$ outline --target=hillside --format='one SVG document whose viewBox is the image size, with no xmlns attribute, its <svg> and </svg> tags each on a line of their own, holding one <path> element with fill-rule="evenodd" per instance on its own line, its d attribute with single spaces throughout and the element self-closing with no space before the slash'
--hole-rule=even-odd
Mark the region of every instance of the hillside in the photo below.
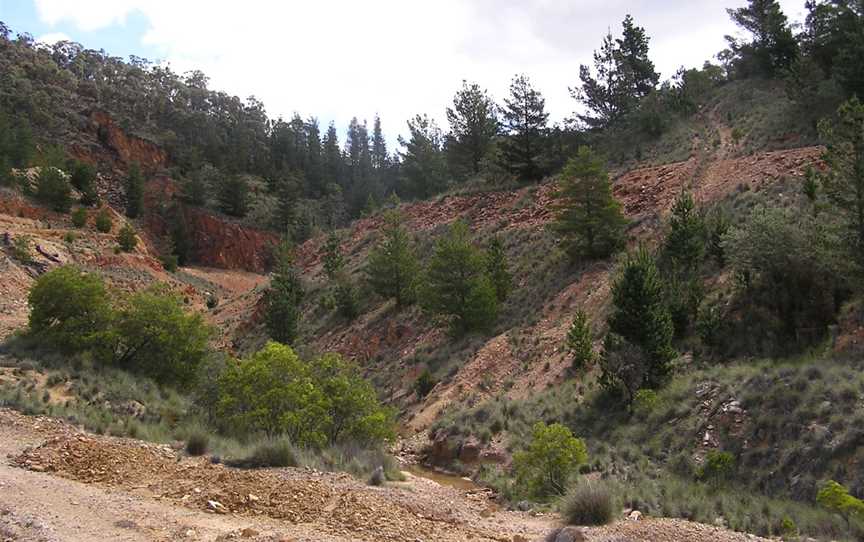
<svg viewBox="0 0 864 542">
<path fill-rule="evenodd" d="M 480 85 L 464 81 L 447 110 L 447 133 L 425 114 L 411 118 L 397 152 L 388 152 L 380 122 L 350 121 L 343 146 L 334 123 L 323 134 L 316 117 L 270 118 L 262 103 L 209 89 L 207 76 L 132 57 L 127 61 L 67 41 L 45 46 L 0 24 L 0 453 L 0 538 L 16 540 L 345 540 L 634 541 L 864 540 L 864 380 L 862 374 L 864 235 L 864 107 L 850 58 L 849 31 L 864 28 L 864 13 L 843 3 L 808 3 L 807 32 L 794 36 L 778 3 L 754 1 L 729 16 L 755 40 L 731 39 L 718 64 L 680 71 L 663 83 L 648 55 L 650 39 L 628 14 L 619 40 L 610 34 L 571 94 L 585 109 L 564 124 L 551 124 L 542 95 L 524 74 L 513 77 L 509 97 L 499 103 Z"/>
</svg>

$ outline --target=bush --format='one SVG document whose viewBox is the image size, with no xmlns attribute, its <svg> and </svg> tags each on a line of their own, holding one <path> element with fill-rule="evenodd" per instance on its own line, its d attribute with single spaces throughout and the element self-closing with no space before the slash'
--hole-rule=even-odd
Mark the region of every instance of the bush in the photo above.
<svg viewBox="0 0 864 542">
<path fill-rule="evenodd" d="M 28 265 L 34 262 L 31 252 L 31 237 L 24 235 L 19 235 L 14 238 L 12 248 L 12 254 L 14 258 L 24 265 Z"/>
<path fill-rule="evenodd" d="M 85 208 L 79 207 L 72 215 L 72 222 L 73 226 L 77 228 L 81 228 L 85 226 L 87 221 L 87 212 Z"/>
<path fill-rule="evenodd" d="M 161 257 L 161 262 L 165 270 L 171 273 L 176 272 L 178 267 L 178 259 L 176 255 L 172 254 L 166 254 Z"/>
<path fill-rule="evenodd" d="M 203 431 L 195 431 L 187 437 L 186 452 L 191 456 L 200 456 L 206 454 L 209 448 L 209 435 Z"/>
<path fill-rule="evenodd" d="M 579 466 L 587 461 L 587 451 L 583 441 L 575 437 L 567 427 L 556 423 L 547 426 L 543 421 L 534 425 L 532 440 L 527 449 L 516 453 L 513 459 L 513 467 L 518 484 L 524 488 L 528 496 L 543 499 L 556 495 L 562 495 L 572 474 L 577 472 Z"/>
<path fill-rule="evenodd" d="M 111 216 L 109 212 L 105 207 L 97 214 L 95 221 L 95 225 L 98 232 L 105 233 L 109 233 L 112 228 L 112 221 Z"/>
<path fill-rule="evenodd" d="M 271 467 L 276 468 L 291 467 L 295 467 L 299 465 L 296 449 L 289 439 L 285 437 L 269 438 L 255 445 L 251 453 L 247 456 L 238 460 L 229 461 L 225 462 L 230 466 L 245 468 L 264 468 Z"/>
<path fill-rule="evenodd" d="M 707 454 L 703 464 L 698 472 L 698 476 L 701 480 L 716 484 L 722 483 L 729 480 L 733 476 L 735 469 L 735 458 L 733 454 L 729 452 L 717 451 L 712 451 Z"/>
<path fill-rule="evenodd" d="M 393 437 L 393 414 L 379 404 L 374 388 L 358 374 L 356 368 L 345 362 L 337 354 L 328 354 L 310 363 L 300 359 L 290 347 L 270 341 L 262 350 L 236 364 L 229 364 L 219 379 L 219 399 L 217 407 L 217 418 L 224 429 L 246 434 L 262 433 L 272 437 L 284 435 L 299 446 L 320 448 L 327 444 L 347 442 L 378 444 Z"/>
<path fill-rule="evenodd" d="M 346 277 L 340 277 L 337 281 L 335 289 L 335 295 L 336 305 L 342 317 L 350 321 L 355 319 L 360 314 L 360 301 L 357 289 L 353 283 Z"/>
<path fill-rule="evenodd" d="M 430 393 L 437 383 L 427 367 L 418 377 L 414 385 L 414 390 L 420 400 Z"/>
<path fill-rule="evenodd" d="M 864 521 L 864 501 L 849 494 L 848 490 L 840 484 L 833 480 L 828 480 L 819 490 L 816 500 L 819 505 L 832 511 L 838 513 L 849 521 L 849 518 L 854 518 L 860 521 Z"/>
<path fill-rule="evenodd" d="M 586 483 L 578 483 L 570 489 L 564 497 L 560 505 L 562 516 L 569 525 L 603 525 L 612 521 L 614 513 L 613 499 L 611 493 L 605 486 L 598 483 Z"/>
<path fill-rule="evenodd" d="M 125 224 L 118 233 L 117 239 L 120 249 L 124 252 L 130 252 L 136 248 L 138 242 L 136 233 L 130 224 Z"/>
</svg>

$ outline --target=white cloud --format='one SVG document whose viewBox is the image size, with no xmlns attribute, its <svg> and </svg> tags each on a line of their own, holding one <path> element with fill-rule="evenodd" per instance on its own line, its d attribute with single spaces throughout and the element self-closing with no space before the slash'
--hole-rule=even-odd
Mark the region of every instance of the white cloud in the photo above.
<svg viewBox="0 0 864 542">
<path fill-rule="evenodd" d="M 215 2 L 202 0 L 35 0 L 41 18 L 51 24 L 66 20 L 87 31 L 120 23 L 133 11 L 139 11 L 151 24 L 143 41 L 159 50 L 176 71 L 200 69 L 210 76 L 212 87 L 245 97 L 253 94 L 264 102 L 270 114 L 289 116 L 296 110 L 305 116 L 316 115 L 324 122 L 335 120 L 341 131 L 353 115 L 371 120 L 378 111 L 389 135 L 405 131 L 404 121 L 415 113 L 426 112 L 439 119 L 463 78 L 482 83 L 500 100 L 506 95 L 510 79 L 516 73 L 526 72 L 544 94 L 554 121 L 568 116 L 576 106 L 566 88 L 578 82 L 578 65 L 588 62 L 609 27 L 615 34 L 625 13 L 630 12 L 652 37 L 652 57 L 666 78 L 681 65 L 697 66 L 724 47 L 723 34 L 734 32 L 724 8 L 743 4 L 745 0 L 573 0 L 439 0 L 432 2 L 385 0 L 359 2 L 352 0 Z M 783 0 L 784 7 L 793 17 L 802 11 L 803 0 Z"/>
<path fill-rule="evenodd" d="M 52 45 L 58 42 L 65 41 L 71 41 L 70 37 L 64 33 L 60 32 L 53 33 L 48 33 L 36 38 L 36 42 L 46 45 Z"/>
</svg>

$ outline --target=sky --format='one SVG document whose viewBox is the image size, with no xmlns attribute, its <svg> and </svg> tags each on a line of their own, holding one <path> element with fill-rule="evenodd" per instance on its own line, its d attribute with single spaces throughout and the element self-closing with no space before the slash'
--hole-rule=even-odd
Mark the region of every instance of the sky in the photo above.
<svg viewBox="0 0 864 542">
<path fill-rule="evenodd" d="M 524 72 L 544 95 L 552 123 L 564 120 L 578 107 L 567 88 L 577 84 L 579 64 L 591 63 L 592 54 L 608 30 L 619 34 L 622 19 L 629 12 L 650 37 L 650 55 L 665 80 L 680 67 L 698 67 L 725 47 L 724 35 L 738 33 L 724 9 L 744 5 L 743 0 L 351 0 L 0 0 L 0 18 L 15 32 L 28 32 L 46 44 L 67 38 L 122 58 L 132 54 L 168 64 L 178 73 L 197 68 L 210 76 L 210 87 L 243 97 L 254 96 L 264 103 L 270 117 L 316 116 L 323 126 L 333 120 L 342 134 L 352 116 L 371 121 L 378 113 L 391 144 L 398 133 L 407 133 L 405 121 L 418 113 L 428 113 L 446 129 L 445 110 L 464 79 L 481 84 L 501 103 L 515 74 Z M 803 20 L 804 0 L 779 0 L 791 21 Z"/>
</svg>

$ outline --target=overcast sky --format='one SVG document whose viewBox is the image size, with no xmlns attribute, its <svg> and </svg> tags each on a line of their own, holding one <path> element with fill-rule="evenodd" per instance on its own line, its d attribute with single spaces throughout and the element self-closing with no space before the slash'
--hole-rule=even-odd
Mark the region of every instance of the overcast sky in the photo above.
<svg viewBox="0 0 864 542">
<path fill-rule="evenodd" d="M 406 131 L 405 120 L 417 113 L 427 113 L 440 120 L 463 78 L 481 83 L 500 101 L 506 94 L 511 77 L 526 72 L 545 97 L 553 122 L 569 116 L 576 106 L 567 89 L 578 82 L 578 64 L 588 62 L 608 28 L 617 33 L 624 15 L 630 12 L 651 38 L 651 56 L 664 78 L 671 76 L 679 66 L 696 67 L 725 47 L 723 35 L 737 32 L 725 13 L 725 8 L 742 6 L 746 0 L 380 0 L 376 1 L 336 0 L 247 0 L 240 2 L 206 0 L 0 0 L 0 17 L 16 31 L 28 31 L 46 42 L 71 37 L 88 47 L 102 48 L 121 57 L 132 53 L 169 62 L 176 72 L 199 68 L 211 77 L 211 87 L 244 97 L 253 95 L 262 100 L 271 116 L 316 115 L 324 125 L 333 119 L 342 133 L 352 115 L 370 120 L 378 112 L 390 140 Z M 780 0 L 791 20 L 802 20 L 804 0 Z"/>
</svg>

